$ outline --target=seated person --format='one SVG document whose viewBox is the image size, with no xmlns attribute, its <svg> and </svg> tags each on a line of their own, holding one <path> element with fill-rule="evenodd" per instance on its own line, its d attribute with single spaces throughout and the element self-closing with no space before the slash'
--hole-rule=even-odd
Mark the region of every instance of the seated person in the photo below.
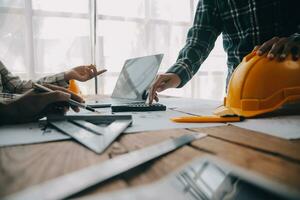
<svg viewBox="0 0 300 200">
<path fill-rule="evenodd" d="M 71 98 L 76 101 L 83 102 L 83 99 L 77 95 L 65 89 L 68 85 L 68 81 L 72 79 L 80 81 L 86 81 L 105 72 L 107 70 L 102 70 L 98 71 L 94 65 L 76 67 L 68 71 L 39 79 L 37 83 L 43 84 L 54 91 L 45 93 L 38 93 L 33 90 L 33 80 L 26 81 L 22 80 L 17 76 L 13 76 L 0 60 L 0 124 L 18 123 L 34 121 L 49 113 L 65 113 L 68 107 L 67 101 Z M 75 111 L 79 111 L 78 107 L 72 107 Z"/>
</svg>

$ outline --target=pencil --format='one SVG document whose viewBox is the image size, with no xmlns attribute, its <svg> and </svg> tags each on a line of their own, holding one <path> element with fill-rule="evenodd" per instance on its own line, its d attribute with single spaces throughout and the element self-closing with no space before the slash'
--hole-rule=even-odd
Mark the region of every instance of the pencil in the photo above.
<svg viewBox="0 0 300 200">
<path fill-rule="evenodd" d="M 98 112 L 95 109 L 89 106 L 78 102 L 72 99 L 69 99 L 68 102 L 69 103 L 74 106 L 75 106 L 88 110 L 94 112 Z M 37 83 L 33 83 L 34 88 L 36 88 L 43 91 L 48 92 L 52 92 L 54 91 L 44 86 Z"/>
</svg>

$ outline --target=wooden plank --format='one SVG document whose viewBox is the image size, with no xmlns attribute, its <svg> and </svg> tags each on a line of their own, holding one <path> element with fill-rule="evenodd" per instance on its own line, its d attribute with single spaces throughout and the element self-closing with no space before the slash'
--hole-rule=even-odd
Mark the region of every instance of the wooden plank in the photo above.
<svg viewBox="0 0 300 200">
<path fill-rule="evenodd" d="M 149 183 L 156 181 L 177 169 L 188 162 L 194 158 L 204 154 L 199 151 L 187 146 L 185 146 L 173 152 L 154 160 L 142 165 L 123 174 L 118 176 L 116 180 L 121 180 L 125 182 L 127 187 L 131 187 Z M 175 130 L 156 131 L 150 132 L 146 132 L 134 134 L 128 134 L 124 135 L 119 139 L 117 143 L 114 143 L 112 147 L 108 153 L 110 158 L 116 157 L 125 153 L 139 149 L 162 142 L 167 139 L 180 136 L 186 134 L 195 133 L 190 131 L 182 129 L 177 129 Z M 77 195 L 74 197 L 85 197 L 89 195 L 97 194 L 105 192 L 111 192 L 105 188 L 111 188 L 106 185 L 110 183 L 105 182 L 101 184 L 96 186 L 91 189 Z M 118 188 L 116 182 L 113 185 L 113 190 L 118 189 L 122 189 L 123 187 Z"/>
<path fill-rule="evenodd" d="M 207 154 L 188 146 L 185 146 L 173 152 L 159 158 L 125 174 L 122 177 L 130 187 L 143 185 L 144 184 L 148 184 L 159 180 L 167 176 L 177 170 L 181 168 L 185 165 L 193 160 Z"/>
<path fill-rule="evenodd" d="M 253 171 L 274 181 L 280 182 L 296 188 L 300 188 L 300 165 L 297 163 L 291 162 L 274 155 L 269 155 L 257 150 L 240 145 L 231 143 L 223 140 L 212 137 L 207 137 L 207 138 L 193 142 L 191 146 L 186 146 L 171 153 L 133 170 L 121 176 L 131 188 L 133 186 L 138 186 L 156 181 L 174 171 L 196 158 L 206 155 L 215 155 L 227 161 L 249 170 Z M 170 137 L 176 137 L 180 135 L 190 133 L 189 131 L 181 130 L 166 130 L 168 131 L 146 132 L 138 134 L 132 134 L 123 136 L 119 141 L 122 147 L 130 151 L 134 150 L 157 143 Z"/>
<path fill-rule="evenodd" d="M 128 187 L 128 184 L 119 176 L 116 177 L 111 179 L 110 179 L 102 183 L 96 185 L 90 188 L 75 195 L 69 198 L 72 198 L 70 199 L 77 198 L 86 198 L 92 196 L 96 194 L 103 193 L 107 193 L 122 189 L 124 189 Z"/>
<path fill-rule="evenodd" d="M 168 154 L 152 161 L 121 176 L 126 181 L 129 186 L 135 186 L 150 183 L 156 181 L 172 172 L 186 164 L 193 159 L 200 156 L 204 155 L 205 153 L 197 150 L 188 146 L 185 146 L 175 151 Z M 123 136 L 119 141 L 122 146 L 130 151 L 133 151 L 147 146 L 156 144 L 170 138 L 177 137 L 186 134 L 195 133 L 184 129 L 175 129 L 173 130 L 169 130 L 150 132 L 145 132 L 137 134 L 128 134 Z"/>
<path fill-rule="evenodd" d="M 191 146 L 186 146 L 156 160 L 129 172 L 122 176 L 129 186 L 138 186 L 156 181 L 174 171 L 196 158 L 206 155 L 215 155 L 220 158 L 244 168 L 253 171 L 274 181 L 280 182 L 296 188 L 300 188 L 300 165 L 297 163 L 288 161 L 274 155 L 270 155 L 252 148 L 248 148 L 242 145 L 232 143 L 213 137 L 208 137 L 194 142 L 193 142 Z M 130 151 L 144 147 L 152 144 L 157 143 L 170 137 L 174 137 L 180 135 L 189 133 L 188 131 L 180 130 L 166 130 L 168 131 L 151 132 L 147 132 L 139 134 L 126 135 L 120 139 L 121 145 Z M 200 132 L 206 132 L 202 128 Z"/>
<path fill-rule="evenodd" d="M 175 130 L 155 131 L 124 135 L 116 142 L 102 155 L 95 154 L 84 147 L 76 143 L 71 141 L 13 147 L 0 148 L 0 196 L 14 192 L 23 188 L 64 174 L 108 159 L 128 152 L 161 142 L 171 137 L 177 137 L 181 135 L 191 133 L 191 131 L 182 129 Z M 261 174 L 273 180 L 288 184 L 296 188 L 300 188 L 300 165 L 296 161 L 284 159 L 273 154 L 266 154 L 266 152 L 243 143 L 240 144 L 234 140 L 234 136 L 229 136 L 233 141 L 217 136 L 224 132 L 234 132 L 226 127 L 222 129 L 211 128 L 207 129 L 198 129 L 199 132 L 205 132 L 211 134 L 211 136 L 192 143 L 192 145 L 183 147 L 173 152 L 153 161 L 139 167 L 115 178 L 98 185 L 75 196 L 81 197 L 98 193 L 106 192 L 133 186 L 137 186 L 158 180 L 163 177 L 176 170 L 195 158 L 208 154 L 215 155 L 228 161 Z M 236 137 L 241 137 L 237 134 Z"/>
<path fill-rule="evenodd" d="M 212 152 L 217 156 L 226 160 L 234 164 L 236 164 L 242 167 L 255 172 L 272 180 L 274 180 L 293 187 L 299 190 L 300 188 L 300 167 L 299 163 L 291 162 L 276 156 L 272 155 L 265 154 L 265 153 L 248 148 L 222 140 L 215 138 L 207 137 L 202 140 L 198 140 L 192 143 L 192 146 L 201 150 Z"/>
<path fill-rule="evenodd" d="M 152 145 L 161 142 L 170 138 L 178 137 L 187 134 L 195 133 L 195 131 L 191 131 L 184 129 L 171 129 L 169 130 L 151 131 L 136 133 L 130 134 L 126 134 L 121 137 L 119 141 L 124 147 L 130 151 L 131 151 Z"/>
<path fill-rule="evenodd" d="M 197 131 L 202 131 L 208 134 L 213 137 L 226 141 L 239 144 L 247 147 L 256 149 L 264 151 L 267 153 L 281 156 L 287 159 L 290 159 L 300 161 L 300 140 L 286 140 L 249 130 L 230 125 L 228 126 L 224 126 L 208 128 L 191 129 Z"/>
<path fill-rule="evenodd" d="M 104 154 L 98 155 L 87 149 L 74 141 L 55 142 L 51 143 L 19 146 L 0 148 L 0 197 L 23 189 L 27 187 L 41 183 L 48 180 L 68 173 L 106 160 L 111 158 L 145 146 L 160 142 L 171 137 L 190 133 L 190 131 L 178 131 L 165 131 L 168 133 L 166 134 L 158 132 L 150 133 L 151 137 L 145 138 L 141 138 L 142 135 L 136 134 L 125 136 L 125 140 L 129 139 L 128 145 L 124 145 L 118 141 L 114 142 Z M 86 195 L 106 191 L 110 191 L 122 188 L 127 187 L 127 183 L 118 177 L 90 189 L 78 195 Z M 148 142 L 140 143 L 141 139 Z M 159 137 L 155 136 L 155 134 L 162 135 Z M 129 141 L 138 141 L 132 143 Z M 142 145 L 137 145 L 139 143 Z"/>
<path fill-rule="evenodd" d="M 81 145 L 73 141 L 66 141 L 62 142 L 57 142 L 42 144 L 0 148 L 0 196 L 4 196 L 23 189 L 29 186 L 38 184 L 45 181 L 65 174 L 103 161 L 109 159 L 108 153 L 98 155 L 87 149 Z M 117 185 L 125 185 L 127 184 L 118 182 Z M 108 189 L 114 186 L 108 185 Z M 106 152 L 111 152 L 109 148 Z"/>
</svg>

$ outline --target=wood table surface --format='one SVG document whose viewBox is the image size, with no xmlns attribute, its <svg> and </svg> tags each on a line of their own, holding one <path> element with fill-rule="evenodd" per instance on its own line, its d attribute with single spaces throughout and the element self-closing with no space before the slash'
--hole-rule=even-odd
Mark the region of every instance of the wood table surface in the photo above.
<svg viewBox="0 0 300 200">
<path fill-rule="evenodd" d="M 231 163 L 254 172 L 271 180 L 287 185 L 297 190 L 300 190 L 300 140 L 285 140 L 230 125 L 226 125 L 216 127 L 192 129 L 178 129 L 144 132 L 132 134 L 122 134 L 103 154 L 98 155 L 72 140 L 29 145 L 25 145 L 6 147 L 0 148 L 0 198 L 9 194 L 19 191 L 28 187 L 68 173 L 115 157 L 141 148 L 161 142 L 170 138 L 193 132 L 200 132 L 208 134 L 206 138 L 195 141 L 161 157 L 147 163 L 127 172 L 93 187 L 74 196 L 84 197 L 98 193 L 108 192 L 125 188 L 137 186 L 154 182 L 171 173 L 196 158 L 207 155 L 213 155 Z"/>
<path fill-rule="evenodd" d="M 169 138 L 174 137 L 193 132 L 200 132 L 208 134 L 206 138 L 195 141 L 190 144 L 185 146 L 155 160 L 127 172 L 81 193 L 76 196 L 83 196 L 146 184 L 158 180 L 192 160 L 205 155 L 213 155 L 223 159 L 229 162 L 250 170 L 270 179 L 287 185 L 296 189 L 300 190 L 300 140 L 290 141 L 284 140 L 229 125 L 219 126 L 218 127 L 193 129 L 178 129 L 159 131 L 143 132 L 139 133 L 122 135 L 101 155 L 96 154 L 74 141 L 68 141 L 52 142 L 40 144 L 5 147 L 0 148 L 0 197 L 16 192 L 25 188 L 65 174 L 103 161 L 150 145 L 158 143 Z"/>
</svg>

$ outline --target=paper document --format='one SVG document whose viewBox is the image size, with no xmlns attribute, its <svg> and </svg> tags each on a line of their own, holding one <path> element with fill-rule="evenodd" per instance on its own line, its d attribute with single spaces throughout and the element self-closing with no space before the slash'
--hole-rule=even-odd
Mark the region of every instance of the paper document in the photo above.
<svg viewBox="0 0 300 200">
<path fill-rule="evenodd" d="M 193 123 L 195 124 L 187 123 L 179 123 L 173 122 L 169 119 L 176 117 L 185 116 L 195 110 L 199 113 L 201 112 L 204 116 L 205 115 L 211 114 L 213 110 L 221 104 L 220 102 L 216 101 L 186 98 L 170 98 L 160 98 L 159 103 L 166 105 L 168 109 L 165 111 L 141 112 L 118 112 L 114 114 L 128 115 L 129 113 L 133 118 L 133 122 L 131 126 L 125 130 L 125 133 L 132 133 L 146 131 L 151 131 L 171 129 L 184 128 L 197 128 L 208 127 L 221 126 L 225 123 Z M 103 114 L 111 114 L 111 108 L 100 108 L 96 110 Z M 82 111 L 78 114 L 88 114 L 88 111 Z M 198 108 L 196 109 L 192 108 Z"/>
<path fill-rule="evenodd" d="M 177 123 L 170 120 L 172 118 L 181 116 L 185 115 L 186 116 L 187 115 L 183 113 L 178 111 L 173 110 L 169 110 L 167 109 L 166 111 L 144 112 L 139 112 L 131 113 L 133 117 L 133 121 L 132 126 L 126 129 L 124 133 L 131 133 L 145 131 L 164 130 L 168 129 L 187 128 L 197 128 L 208 127 L 221 126 L 225 124 L 223 123 Z"/>
<path fill-rule="evenodd" d="M 61 133 L 56 130 L 52 129 L 49 129 L 43 130 L 43 127 L 39 127 L 38 123 L 30 123 L 28 124 L 12 125 L 0 127 L 0 147 L 7 146 L 16 145 L 29 144 L 47 142 L 52 141 L 65 140 L 70 138 L 70 137 Z"/>
<path fill-rule="evenodd" d="M 161 98 L 159 102 L 160 103 L 165 104 L 168 108 L 185 113 L 195 115 L 212 115 L 214 110 L 219 106 L 222 105 L 222 101 L 217 101 L 200 99 L 184 98 Z"/>
<path fill-rule="evenodd" d="M 246 120 L 242 122 L 232 123 L 231 124 L 238 127 L 263 133 L 281 138 L 286 139 L 299 139 L 300 137 L 300 115 L 293 115 L 289 116 L 280 116 L 264 118 L 250 119 L 246 119 Z"/>
<path fill-rule="evenodd" d="M 243 122 L 235 123 L 231 123 L 234 125 L 243 128 L 263 133 L 277 137 L 285 139 L 300 139 L 300 103 L 293 103 L 291 104 L 287 104 L 278 109 L 271 113 L 267 113 L 262 117 L 259 116 L 254 119 L 248 119 Z"/>
<path fill-rule="evenodd" d="M 235 122 L 229 124 L 243 128 L 255 131 L 274 136 L 285 139 L 300 139 L 300 115 L 296 115 L 300 113 L 300 105 L 293 104 L 284 106 L 281 110 L 279 110 L 268 116 L 263 118 L 247 119 L 241 122 Z M 189 114 L 196 115 L 212 115 L 214 110 L 223 103 L 219 101 L 205 100 L 201 99 L 179 98 L 161 98 L 160 102 L 166 105 L 170 108 L 174 110 Z M 289 114 L 295 114 L 293 115 L 287 115 Z"/>
</svg>

